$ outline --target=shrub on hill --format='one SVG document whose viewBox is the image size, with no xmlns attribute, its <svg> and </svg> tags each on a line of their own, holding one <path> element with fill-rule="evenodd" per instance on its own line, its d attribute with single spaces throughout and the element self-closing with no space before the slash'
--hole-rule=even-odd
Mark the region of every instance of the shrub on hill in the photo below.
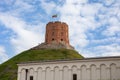
<svg viewBox="0 0 120 80">
<path fill-rule="evenodd" d="M 17 63 L 24 62 L 33 61 L 37 61 L 50 60 L 54 60 L 63 59 L 61 60 L 68 59 L 81 59 L 84 57 L 82 56 L 77 52 L 75 50 L 61 49 L 50 49 L 46 50 L 46 49 L 44 50 L 28 50 L 21 53 L 12 58 L 0 65 L 0 80 L 17 80 L 17 70 L 18 66 L 17 68 Z"/>
</svg>

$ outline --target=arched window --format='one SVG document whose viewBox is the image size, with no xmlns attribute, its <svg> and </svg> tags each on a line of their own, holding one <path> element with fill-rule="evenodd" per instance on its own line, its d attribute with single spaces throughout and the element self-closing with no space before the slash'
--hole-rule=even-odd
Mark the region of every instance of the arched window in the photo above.
<svg viewBox="0 0 120 80">
<path fill-rule="evenodd" d="M 73 74 L 73 80 L 77 80 L 77 74 Z"/>
<path fill-rule="evenodd" d="M 33 76 L 30 76 L 30 80 L 33 80 Z"/>
<path fill-rule="evenodd" d="M 27 80 L 28 74 L 28 69 L 26 69 L 26 80 Z"/>
</svg>

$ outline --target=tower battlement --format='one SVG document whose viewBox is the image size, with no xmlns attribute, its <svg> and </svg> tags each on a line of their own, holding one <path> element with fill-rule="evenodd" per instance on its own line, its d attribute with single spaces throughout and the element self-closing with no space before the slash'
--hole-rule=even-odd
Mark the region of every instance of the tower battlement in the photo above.
<svg viewBox="0 0 120 80">
<path fill-rule="evenodd" d="M 63 24 L 68 25 L 64 22 L 59 21 L 56 21 L 52 22 L 48 22 L 47 25 L 54 24 Z"/>
</svg>

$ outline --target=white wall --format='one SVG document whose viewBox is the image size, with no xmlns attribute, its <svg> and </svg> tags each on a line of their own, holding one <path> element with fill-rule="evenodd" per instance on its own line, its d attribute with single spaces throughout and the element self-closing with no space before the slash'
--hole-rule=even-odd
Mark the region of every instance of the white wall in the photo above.
<svg viewBox="0 0 120 80">
<path fill-rule="evenodd" d="M 18 64 L 18 80 L 25 80 L 25 76 L 26 72 L 25 74 L 25 69 L 28 69 L 28 80 L 29 80 L 29 77 L 32 76 L 34 77 L 34 80 L 73 80 L 73 74 L 77 74 L 77 80 L 120 80 L 120 57 L 116 58 L 99 58 L 95 59 L 93 58 L 89 59 L 77 60 L 61 61 L 45 62 L 40 62 L 30 63 L 22 64 Z"/>
</svg>

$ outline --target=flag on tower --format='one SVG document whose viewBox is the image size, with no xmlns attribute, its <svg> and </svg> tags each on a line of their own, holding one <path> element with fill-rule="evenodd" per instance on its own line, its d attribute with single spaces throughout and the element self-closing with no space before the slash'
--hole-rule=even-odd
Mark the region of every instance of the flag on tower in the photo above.
<svg viewBox="0 0 120 80">
<path fill-rule="evenodd" d="M 57 16 L 57 14 L 55 14 L 51 16 L 53 17 L 51 18 L 56 18 Z"/>
</svg>

